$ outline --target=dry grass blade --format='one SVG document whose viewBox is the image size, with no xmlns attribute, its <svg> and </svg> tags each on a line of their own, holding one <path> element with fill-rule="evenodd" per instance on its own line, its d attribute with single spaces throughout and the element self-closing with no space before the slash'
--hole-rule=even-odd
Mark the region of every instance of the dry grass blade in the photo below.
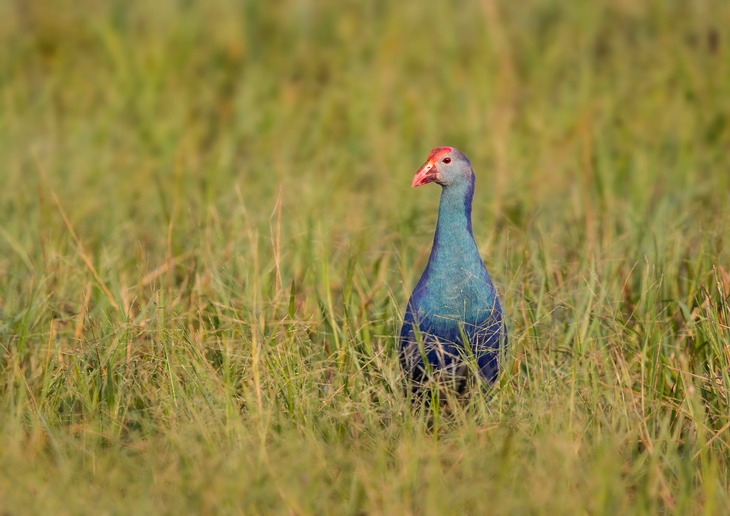
<svg viewBox="0 0 730 516">
<path fill-rule="evenodd" d="M 97 271 L 90 256 L 86 251 L 80 239 L 76 233 L 62 205 L 55 192 L 51 190 L 51 195 L 61 217 L 76 246 L 77 253 L 87 268 L 113 308 L 118 311 L 121 310 L 113 295 Z"/>
</svg>

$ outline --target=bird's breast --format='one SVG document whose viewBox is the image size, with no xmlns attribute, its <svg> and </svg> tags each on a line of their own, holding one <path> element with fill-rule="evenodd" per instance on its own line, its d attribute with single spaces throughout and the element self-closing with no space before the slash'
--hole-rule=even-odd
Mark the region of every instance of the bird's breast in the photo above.
<svg viewBox="0 0 730 516">
<path fill-rule="evenodd" d="M 420 294 L 415 301 L 415 308 L 420 319 L 429 321 L 440 326 L 456 324 L 462 322 L 477 324 L 491 316 L 496 308 L 496 294 L 489 280 L 483 276 L 467 271 L 460 271 L 456 270 L 451 274 L 433 275 L 419 286 Z"/>
</svg>

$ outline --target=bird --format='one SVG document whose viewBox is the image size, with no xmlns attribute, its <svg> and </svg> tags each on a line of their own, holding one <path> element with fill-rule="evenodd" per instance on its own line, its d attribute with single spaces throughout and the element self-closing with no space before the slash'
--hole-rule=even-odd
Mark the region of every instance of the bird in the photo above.
<svg viewBox="0 0 730 516">
<path fill-rule="evenodd" d="M 436 229 L 428 262 L 408 301 L 400 334 L 399 359 L 413 398 L 422 398 L 429 385 L 446 386 L 461 395 L 467 394 L 470 377 L 481 378 L 485 390 L 495 382 L 499 371 L 499 353 L 507 344 L 507 332 L 498 295 L 481 257 L 473 236 L 471 215 L 475 183 L 475 176 L 470 162 L 464 153 L 454 147 L 436 147 L 430 151 L 425 163 L 418 169 L 412 181 L 413 188 L 435 182 L 442 187 Z M 479 374 L 470 375 L 469 360 L 474 361 Z"/>
</svg>

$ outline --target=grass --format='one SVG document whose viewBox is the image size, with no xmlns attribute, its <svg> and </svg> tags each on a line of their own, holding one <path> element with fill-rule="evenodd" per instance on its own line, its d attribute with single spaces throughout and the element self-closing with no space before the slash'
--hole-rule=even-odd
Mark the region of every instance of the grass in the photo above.
<svg viewBox="0 0 730 516">
<path fill-rule="evenodd" d="M 547 513 L 720 513 L 730 511 L 730 208 L 730 80 L 729 5 L 720 1 L 682 2 L 466 2 L 457 9 L 451 3 L 159 1 L 153 2 L 5 2 L 0 7 L 0 268 L 0 513 L 51 513 Z M 413 411 L 402 393 L 395 341 L 404 304 L 428 257 L 439 189 L 409 190 L 411 176 L 432 146 L 455 145 L 471 156 L 478 178 L 474 210 L 474 234 L 504 302 L 512 345 L 491 401 L 478 397 L 428 431 L 426 415 Z"/>
</svg>

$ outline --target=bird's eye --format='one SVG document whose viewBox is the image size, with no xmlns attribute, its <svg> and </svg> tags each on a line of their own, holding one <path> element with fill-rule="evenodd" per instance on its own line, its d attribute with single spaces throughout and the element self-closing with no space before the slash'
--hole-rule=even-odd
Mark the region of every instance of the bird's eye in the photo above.
<svg viewBox="0 0 730 516">
<path fill-rule="evenodd" d="M 443 163 L 446 163 L 447 164 L 451 162 L 451 158 L 449 157 L 447 157 L 443 159 Z"/>
</svg>

